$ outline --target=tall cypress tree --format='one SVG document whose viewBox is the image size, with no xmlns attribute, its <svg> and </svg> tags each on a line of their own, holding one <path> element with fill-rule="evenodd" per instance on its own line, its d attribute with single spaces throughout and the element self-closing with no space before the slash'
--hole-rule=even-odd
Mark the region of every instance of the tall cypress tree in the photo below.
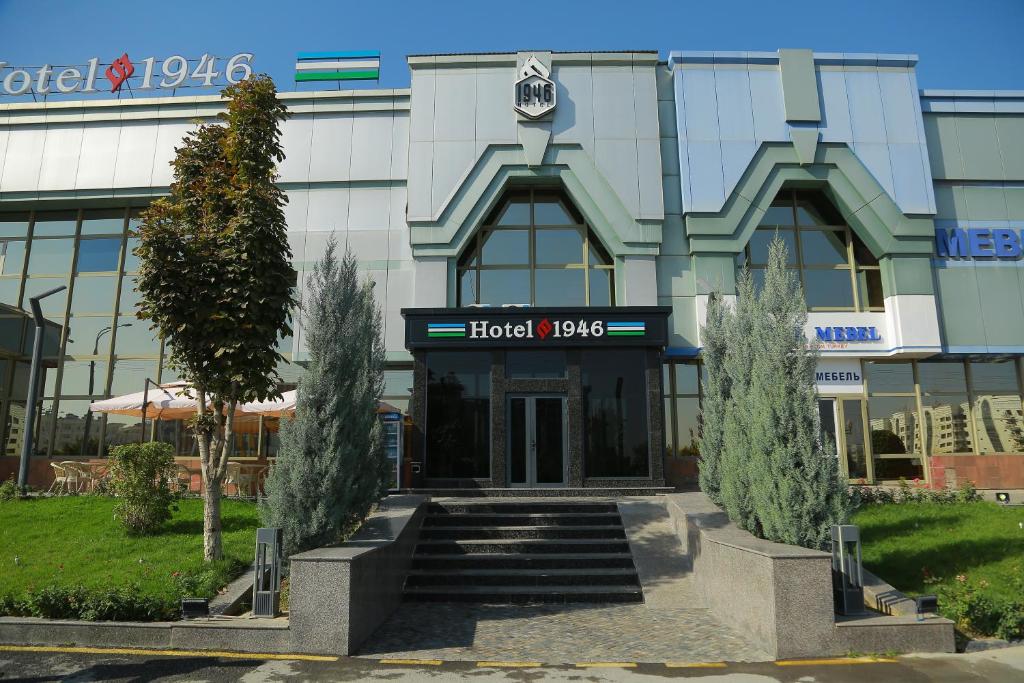
<svg viewBox="0 0 1024 683">
<path fill-rule="evenodd" d="M 381 426 L 377 417 L 377 406 L 383 392 L 384 349 L 381 314 L 375 303 L 372 280 L 360 280 L 354 255 L 349 250 L 339 261 L 336 243 L 332 236 L 321 259 L 314 266 L 303 305 L 304 332 L 309 356 L 308 372 L 299 379 L 295 419 L 282 423 L 279 455 L 267 481 L 263 518 L 266 525 L 283 529 L 285 549 L 288 554 L 337 541 L 346 530 L 365 517 L 386 489 L 389 463 L 384 454 Z"/>
<path fill-rule="evenodd" d="M 750 496 L 760 535 L 770 540 L 813 548 L 823 547 L 828 543 L 831 524 L 845 523 L 849 513 L 849 498 L 845 481 L 840 472 L 833 445 L 822 442 L 814 376 L 819 354 L 816 341 L 809 345 L 805 335 L 807 316 L 805 299 L 795 272 L 786 268 L 787 250 L 784 242 L 777 236 L 769 245 L 769 261 L 762 290 L 758 294 L 752 322 L 749 404 L 750 408 L 748 470 Z"/>
<path fill-rule="evenodd" d="M 758 535 L 761 531 L 754 513 L 750 490 L 749 463 L 751 444 L 750 438 L 752 407 L 751 380 L 754 324 L 757 308 L 754 281 L 749 269 L 744 267 L 737 281 L 737 299 L 734 312 L 726 314 L 722 331 L 725 348 L 723 368 L 729 379 L 729 395 L 725 402 L 725 414 L 723 434 L 723 447 L 720 463 L 720 503 L 733 521 L 740 527 Z"/>
<path fill-rule="evenodd" d="M 726 341 L 725 327 L 728 311 L 720 293 L 713 293 L 709 298 L 705 324 L 701 331 L 703 365 L 707 373 L 703 393 L 701 417 L 699 478 L 700 489 L 717 504 L 721 505 L 721 462 L 724 438 L 725 414 L 730 395 L 730 379 L 725 369 Z"/>
</svg>

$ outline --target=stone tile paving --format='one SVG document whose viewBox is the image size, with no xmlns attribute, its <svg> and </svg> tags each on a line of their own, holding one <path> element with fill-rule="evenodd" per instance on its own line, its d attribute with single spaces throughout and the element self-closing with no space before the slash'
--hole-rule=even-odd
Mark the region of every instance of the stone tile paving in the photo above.
<svg viewBox="0 0 1024 683">
<path fill-rule="evenodd" d="M 552 664 L 591 661 L 626 661 L 649 662 L 678 661 L 762 661 L 770 658 L 715 619 L 706 609 L 654 608 L 644 604 L 612 605 L 558 605 L 514 606 L 447 603 L 404 603 L 365 644 L 358 656 L 373 657 L 460 660 L 505 660 L 536 661 Z"/>
<path fill-rule="evenodd" d="M 587 661 L 627 661 L 650 662 L 675 661 L 764 661 L 770 657 L 716 619 L 705 606 L 690 573 L 691 563 L 674 531 L 663 502 L 655 498 L 621 498 L 617 500 L 645 596 L 645 604 L 504 606 L 449 603 L 406 603 L 366 642 L 359 656 L 456 660 L 522 660 L 554 664 Z"/>
</svg>

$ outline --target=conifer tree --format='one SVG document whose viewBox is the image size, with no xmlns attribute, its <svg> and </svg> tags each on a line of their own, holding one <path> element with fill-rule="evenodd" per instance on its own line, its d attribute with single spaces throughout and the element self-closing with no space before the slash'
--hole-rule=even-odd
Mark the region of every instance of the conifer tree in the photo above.
<svg viewBox="0 0 1024 683">
<path fill-rule="evenodd" d="M 713 293 L 709 298 L 705 324 L 701 330 L 703 364 L 706 372 L 701 415 L 699 476 L 700 489 L 715 503 L 721 505 L 721 461 L 723 448 L 725 412 L 730 396 L 730 379 L 725 369 L 726 339 L 725 328 L 728 311 L 720 293 Z"/>
<path fill-rule="evenodd" d="M 389 463 L 384 454 L 382 432 L 376 411 L 383 392 L 384 349 L 381 318 L 370 279 L 360 282 L 355 256 L 348 250 L 339 261 L 336 243 L 332 236 L 321 259 L 314 266 L 302 307 L 309 364 L 306 374 L 299 379 L 295 419 L 282 423 L 279 455 L 266 484 L 267 498 L 262 509 L 265 525 L 282 528 L 286 554 L 334 542 L 368 514 L 374 503 L 386 492 Z"/>
<path fill-rule="evenodd" d="M 805 335 L 807 315 L 804 296 L 795 272 L 786 268 L 787 250 L 784 242 L 777 236 L 769 245 L 769 262 L 750 324 L 752 330 L 749 399 L 749 424 L 748 483 L 756 524 L 746 527 L 770 540 L 812 548 L 824 547 L 829 541 L 831 524 L 844 523 L 850 513 L 846 482 L 840 473 L 833 445 L 822 442 L 814 376 L 819 354 L 816 342 L 809 345 Z"/>
<path fill-rule="evenodd" d="M 726 314 L 723 327 L 725 345 L 724 370 L 729 379 L 729 395 L 725 403 L 722 455 L 720 459 L 720 503 L 733 521 L 742 528 L 759 536 L 760 531 L 752 505 L 750 490 L 749 470 L 751 417 L 753 409 L 751 390 L 751 370 L 754 350 L 753 346 L 754 322 L 757 312 L 757 304 L 753 276 L 745 266 L 737 281 L 737 301 L 733 312 Z"/>
</svg>

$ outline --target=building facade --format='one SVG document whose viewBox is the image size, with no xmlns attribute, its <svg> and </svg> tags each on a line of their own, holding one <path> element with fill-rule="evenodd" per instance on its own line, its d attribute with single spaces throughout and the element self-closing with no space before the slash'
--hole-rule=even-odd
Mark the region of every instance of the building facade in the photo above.
<svg viewBox="0 0 1024 683">
<path fill-rule="evenodd" d="M 1024 92 L 919 91 L 912 55 L 858 55 L 782 50 L 773 53 L 673 52 L 666 63 L 654 52 L 582 53 L 537 52 L 409 57 L 410 89 L 281 93 L 293 116 L 282 126 L 287 157 L 279 166 L 300 299 L 307 274 L 332 234 L 354 251 L 384 313 L 387 362 L 385 401 L 406 415 L 402 487 L 649 487 L 692 484 L 696 476 L 701 393 L 700 328 L 711 292 L 734 296 L 738 271 L 745 263 L 758 279 L 772 236 L 783 237 L 808 299 L 808 338 L 821 340 L 822 356 L 817 375 L 822 429 L 835 440 L 844 472 L 854 481 L 879 482 L 918 478 L 942 485 L 971 481 L 983 488 L 1024 487 L 1024 259 Z M 63 283 L 68 291 L 44 300 L 44 315 L 61 328 L 49 346 L 35 444 L 39 460 L 103 455 L 109 447 L 143 437 L 138 419 L 90 414 L 89 401 L 143 389 L 144 380 L 171 381 L 164 347 L 135 316 L 133 226 L 142 207 L 168 191 L 174 147 L 198 119 L 211 119 L 222 108 L 217 96 L 152 99 L 0 104 L 0 375 L 0 424 L 5 425 L 1 475 L 13 470 L 23 436 L 31 330 L 24 320 L 29 297 Z M 286 382 L 299 378 L 306 355 L 300 317 L 293 337 L 281 340 Z M 273 456 L 274 434 L 262 425 L 235 438 L 238 456 Z M 159 422 L 150 433 L 190 456 L 193 447 L 181 423 Z"/>
</svg>

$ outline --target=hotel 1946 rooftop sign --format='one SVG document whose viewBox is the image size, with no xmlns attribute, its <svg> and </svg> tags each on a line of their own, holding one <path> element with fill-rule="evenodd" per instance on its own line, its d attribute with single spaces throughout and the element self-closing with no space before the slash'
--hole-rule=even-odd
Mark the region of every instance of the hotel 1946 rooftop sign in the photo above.
<svg viewBox="0 0 1024 683">
<path fill-rule="evenodd" d="M 106 64 L 96 56 L 79 66 L 56 66 L 48 64 L 38 67 L 9 66 L 7 62 L 0 60 L 0 94 L 15 96 L 104 92 L 118 93 L 126 83 L 133 92 L 184 87 L 215 87 L 225 83 L 234 84 L 252 75 L 252 53 L 239 53 L 225 59 L 205 53 L 197 59 L 189 59 L 179 54 L 160 59 L 152 57 L 133 61 L 126 52 Z"/>
</svg>

